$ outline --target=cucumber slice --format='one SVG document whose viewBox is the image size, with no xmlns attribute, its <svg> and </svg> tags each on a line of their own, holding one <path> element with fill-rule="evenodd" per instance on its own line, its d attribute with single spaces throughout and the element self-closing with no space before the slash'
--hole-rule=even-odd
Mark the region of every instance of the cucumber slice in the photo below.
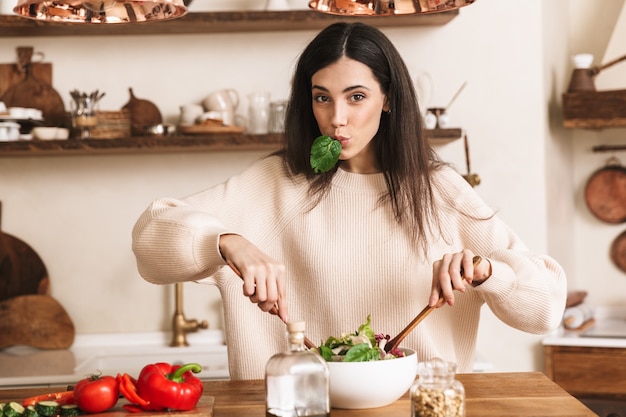
<svg viewBox="0 0 626 417">
<path fill-rule="evenodd" d="M 61 406 L 60 411 L 60 416 L 64 416 L 71 417 L 78 416 L 81 414 L 80 410 L 77 405 L 72 404 L 69 404 Z"/>
<path fill-rule="evenodd" d="M 4 416 L 9 417 L 21 417 L 25 411 L 24 407 L 20 404 L 16 402 L 8 402 L 3 408 L 3 410 Z"/>
<path fill-rule="evenodd" d="M 31 406 L 27 406 L 24 413 L 25 417 L 40 417 L 40 415 L 37 411 L 34 405 L 29 405 Z"/>
<path fill-rule="evenodd" d="M 59 403 L 55 401 L 40 401 L 35 406 L 35 410 L 42 416 L 46 417 L 57 416 L 59 408 Z"/>
</svg>

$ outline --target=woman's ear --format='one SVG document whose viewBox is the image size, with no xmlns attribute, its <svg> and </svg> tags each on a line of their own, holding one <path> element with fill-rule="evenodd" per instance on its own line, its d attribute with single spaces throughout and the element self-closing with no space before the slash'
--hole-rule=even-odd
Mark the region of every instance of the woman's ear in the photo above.
<svg viewBox="0 0 626 417">
<path fill-rule="evenodd" d="M 391 110 L 387 99 L 385 96 L 385 98 L 382 110 L 385 113 L 391 113 Z"/>
</svg>

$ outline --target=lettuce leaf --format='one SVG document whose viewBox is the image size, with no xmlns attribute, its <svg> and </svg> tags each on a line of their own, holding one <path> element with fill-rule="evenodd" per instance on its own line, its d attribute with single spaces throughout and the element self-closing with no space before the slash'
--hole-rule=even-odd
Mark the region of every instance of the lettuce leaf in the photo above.
<svg viewBox="0 0 626 417">
<path fill-rule="evenodd" d="M 366 323 L 359 326 L 358 330 L 352 333 L 344 334 L 340 337 L 328 337 L 324 344 L 319 347 L 318 350 L 322 357 L 327 361 L 335 361 L 339 358 L 345 362 L 353 362 L 379 360 L 381 359 L 381 350 L 378 345 L 374 332 L 371 327 L 371 316 L 368 314 Z"/>
</svg>

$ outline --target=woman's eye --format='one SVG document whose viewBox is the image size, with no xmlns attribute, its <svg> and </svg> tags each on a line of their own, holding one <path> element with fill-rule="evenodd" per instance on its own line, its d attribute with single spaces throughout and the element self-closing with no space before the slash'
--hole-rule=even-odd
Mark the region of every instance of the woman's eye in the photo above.
<svg viewBox="0 0 626 417">
<path fill-rule="evenodd" d="M 350 101 L 360 101 L 364 99 L 365 99 L 365 95 L 360 93 L 356 93 L 352 95 L 351 95 L 350 99 L 352 100 Z"/>
<path fill-rule="evenodd" d="M 315 96 L 314 97 L 314 101 L 320 103 L 324 103 L 329 101 L 329 99 L 327 96 L 321 95 L 317 95 Z"/>
</svg>

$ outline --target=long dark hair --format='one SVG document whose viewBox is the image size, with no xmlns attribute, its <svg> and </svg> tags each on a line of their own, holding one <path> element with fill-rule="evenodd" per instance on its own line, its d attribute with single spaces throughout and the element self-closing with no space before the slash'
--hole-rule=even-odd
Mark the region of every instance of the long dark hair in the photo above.
<svg viewBox="0 0 626 417">
<path fill-rule="evenodd" d="M 285 146 L 281 153 L 291 175 L 304 175 L 310 182 L 310 193 L 319 201 L 329 189 L 336 168 L 321 174 L 315 174 L 310 165 L 310 149 L 315 138 L 321 134 L 312 110 L 312 76 L 318 71 L 334 63 L 344 56 L 367 65 L 372 71 L 386 97 L 390 112 L 381 114 L 380 127 L 372 141 L 379 165 L 385 176 L 388 192 L 380 202 L 390 201 L 397 221 L 405 225 L 411 238 L 427 253 L 427 234 L 437 222 L 431 180 L 431 171 L 441 164 L 423 133 L 422 120 L 412 79 L 401 56 L 390 40 L 377 28 L 361 23 L 342 23 L 334 23 L 321 31 L 302 52 L 295 69 L 290 97 L 287 107 L 285 123 Z"/>
</svg>

